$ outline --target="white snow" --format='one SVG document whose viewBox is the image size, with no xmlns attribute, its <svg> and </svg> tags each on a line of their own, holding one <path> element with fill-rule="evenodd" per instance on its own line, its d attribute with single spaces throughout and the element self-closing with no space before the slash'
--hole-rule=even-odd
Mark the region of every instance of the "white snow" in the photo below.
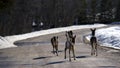
<svg viewBox="0 0 120 68">
<path fill-rule="evenodd" d="M 12 43 L 11 43 L 6 39 L 5 38 L 0 36 L 0 49 L 12 47 L 18 47 L 16 46 Z"/>
<path fill-rule="evenodd" d="M 72 30 L 83 29 L 87 28 L 91 28 L 100 27 L 106 26 L 108 25 L 100 24 L 96 24 L 92 25 L 79 25 L 66 27 L 56 28 L 45 30 L 38 31 L 24 34 L 16 35 L 11 36 L 1 37 L 3 38 L 8 41 L 3 41 L 0 37 L 0 41 L 1 45 L 0 43 L 0 49 L 3 48 L 15 47 L 14 42 L 16 41 L 23 40 L 29 38 L 35 37 L 43 35 L 45 35 L 49 34 L 62 32 Z"/>
<path fill-rule="evenodd" d="M 96 36 L 98 41 L 101 46 L 111 47 L 116 49 L 120 49 L 120 27 L 115 26 L 113 27 L 105 28 L 96 30 Z M 89 34 L 86 38 L 86 39 L 90 40 L 90 36 Z"/>
<path fill-rule="evenodd" d="M 102 29 L 101 29 L 96 32 L 96 37 L 97 35 L 98 39 L 103 46 L 111 47 L 115 48 L 120 49 L 120 27 L 108 27 L 110 28 Z"/>
</svg>

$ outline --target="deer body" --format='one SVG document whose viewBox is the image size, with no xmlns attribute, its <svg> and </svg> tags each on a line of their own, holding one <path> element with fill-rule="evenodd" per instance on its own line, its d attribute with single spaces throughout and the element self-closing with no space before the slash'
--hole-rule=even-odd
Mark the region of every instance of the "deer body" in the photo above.
<svg viewBox="0 0 120 68">
<path fill-rule="evenodd" d="M 67 39 L 65 45 L 65 54 L 64 58 L 66 59 L 66 52 L 68 48 L 69 50 L 69 61 L 71 61 L 71 56 L 70 52 L 72 51 L 74 59 L 75 61 L 75 54 L 74 49 L 76 34 L 74 37 L 72 31 L 70 32 L 71 31 L 67 32 L 66 33 L 66 37 Z"/>
<path fill-rule="evenodd" d="M 97 38 L 95 36 L 95 30 L 97 29 L 91 29 L 92 33 L 92 37 L 90 39 L 90 43 L 92 48 L 91 49 L 91 55 L 93 55 L 97 56 L 98 55 L 97 50 L 97 45 L 98 47 L 97 42 Z"/>
<path fill-rule="evenodd" d="M 53 52 L 55 55 L 55 52 L 58 57 L 58 36 L 55 36 L 51 38 L 51 43 L 53 47 Z"/>
</svg>

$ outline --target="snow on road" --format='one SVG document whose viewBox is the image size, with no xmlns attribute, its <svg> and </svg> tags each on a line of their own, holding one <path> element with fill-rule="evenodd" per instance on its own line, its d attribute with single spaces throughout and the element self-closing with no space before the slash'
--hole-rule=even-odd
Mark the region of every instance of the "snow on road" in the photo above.
<svg viewBox="0 0 120 68">
<path fill-rule="evenodd" d="M 9 36 L 3 37 L 1 38 L 5 38 L 3 39 L 7 41 L 3 41 L 0 37 L 0 41 L 1 45 L 0 43 L 0 49 L 4 48 L 15 47 L 16 47 L 14 44 L 15 41 L 23 40 L 29 38 L 35 37 L 43 35 L 45 35 L 49 34 L 62 32 L 72 30 L 82 29 L 89 28 L 94 28 L 106 26 L 108 25 L 100 24 L 95 24 L 93 25 L 79 25 L 66 27 L 56 28 L 45 30 L 37 31 L 29 33 L 17 35 Z M 8 44 L 8 42 L 9 42 L 9 43 Z M 7 44 L 6 45 L 6 43 L 7 43 Z"/>
</svg>

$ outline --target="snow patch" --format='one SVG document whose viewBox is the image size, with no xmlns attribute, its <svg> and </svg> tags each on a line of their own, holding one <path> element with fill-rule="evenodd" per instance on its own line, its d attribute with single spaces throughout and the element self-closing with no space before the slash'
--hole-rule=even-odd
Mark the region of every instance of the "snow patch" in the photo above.
<svg viewBox="0 0 120 68">
<path fill-rule="evenodd" d="M 96 35 L 98 39 L 98 42 L 99 40 L 102 45 L 115 48 L 120 49 L 120 27 L 109 27 L 109 28 L 97 30 L 96 33 Z"/>
<path fill-rule="evenodd" d="M 0 36 L 0 49 L 12 47 L 17 47 L 12 43 L 11 43 L 6 39 L 4 37 Z"/>
<path fill-rule="evenodd" d="M 114 27 L 104 28 L 96 30 L 96 36 L 98 41 L 101 46 L 111 47 L 116 49 L 120 49 L 120 27 L 116 26 Z M 92 35 L 88 35 L 87 37 L 86 35 L 86 39 L 90 40 L 91 36 Z"/>
</svg>

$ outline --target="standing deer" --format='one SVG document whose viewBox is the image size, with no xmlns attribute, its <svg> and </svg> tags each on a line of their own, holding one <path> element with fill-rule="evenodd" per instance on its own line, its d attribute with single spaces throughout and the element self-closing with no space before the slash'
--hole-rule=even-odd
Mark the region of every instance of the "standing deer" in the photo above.
<svg viewBox="0 0 120 68">
<path fill-rule="evenodd" d="M 92 35 L 90 39 L 91 47 L 92 47 L 91 51 L 91 55 L 93 55 L 97 56 L 98 55 L 97 50 L 97 45 L 98 47 L 97 42 L 97 37 L 96 39 L 95 34 L 96 28 L 92 29 L 89 29 L 92 31 Z"/>
<path fill-rule="evenodd" d="M 69 61 L 71 61 L 71 57 L 70 53 L 72 50 L 74 59 L 75 61 L 75 55 L 74 48 L 76 35 L 74 36 L 73 37 L 73 32 L 72 31 L 68 31 L 67 33 L 66 31 L 66 37 L 67 39 L 65 45 L 65 54 L 64 58 L 66 59 L 66 52 L 68 48 L 69 50 Z"/>
<path fill-rule="evenodd" d="M 57 57 L 58 55 L 58 36 L 53 36 L 51 39 L 51 43 L 53 47 L 53 53 L 55 54 L 56 52 Z M 56 50 L 57 51 L 55 51 L 55 50 Z"/>
</svg>

